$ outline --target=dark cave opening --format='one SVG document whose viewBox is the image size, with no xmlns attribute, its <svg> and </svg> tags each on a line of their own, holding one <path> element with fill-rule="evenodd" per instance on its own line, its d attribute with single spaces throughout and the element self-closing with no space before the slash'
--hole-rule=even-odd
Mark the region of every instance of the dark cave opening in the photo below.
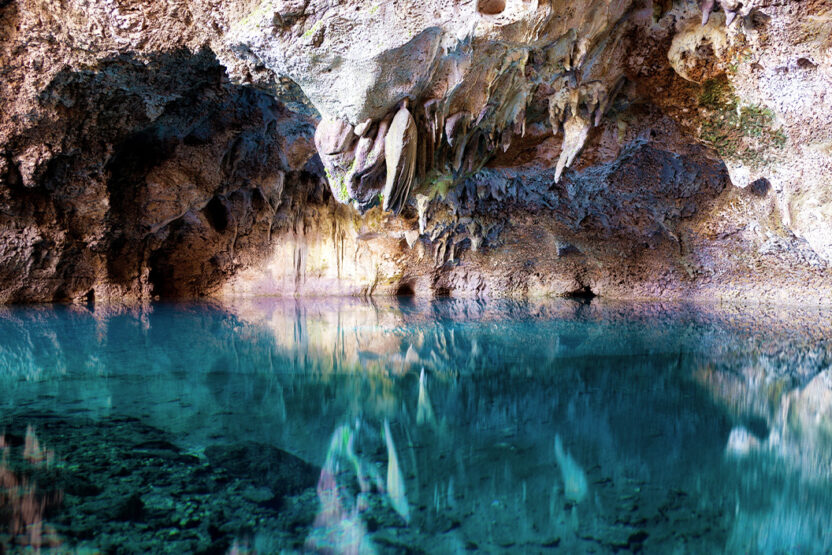
<svg viewBox="0 0 832 555">
<path fill-rule="evenodd" d="M 149 271 L 148 274 L 148 282 L 152 298 L 157 299 L 169 298 L 176 295 L 177 291 L 173 284 L 173 279 L 172 270 L 166 260 L 164 251 L 161 249 L 153 253 L 148 262 Z"/>
<path fill-rule="evenodd" d="M 395 295 L 401 297 L 411 297 L 415 295 L 415 292 L 412 283 L 405 282 L 400 283 L 395 291 Z"/>
<path fill-rule="evenodd" d="M 224 232 L 228 226 L 229 218 L 228 209 L 219 196 L 214 196 L 207 204 L 203 210 L 204 215 L 213 229 L 220 233 Z"/>
<path fill-rule="evenodd" d="M 597 297 L 598 295 L 591 290 L 590 286 L 585 285 L 585 286 L 579 288 L 564 295 L 567 298 L 582 301 L 588 302 Z"/>
<path fill-rule="evenodd" d="M 506 7 L 506 3 L 505 0 L 480 0 L 478 3 L 478 10 L 481 14 L 486 15 L 498 15 L 504 11 Z"/>
</svg>

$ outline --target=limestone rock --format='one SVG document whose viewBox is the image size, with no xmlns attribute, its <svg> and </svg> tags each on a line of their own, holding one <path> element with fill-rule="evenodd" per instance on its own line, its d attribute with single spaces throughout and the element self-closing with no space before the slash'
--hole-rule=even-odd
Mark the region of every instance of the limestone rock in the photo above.
<svg viewBox="0 0 832 555">
<path fill-rule="evenodd" d="M 386 182 L 383 194 L 383 209 L 398 214 L 408 198 L 414 177 L 418 142 L 417 136 L 416 123 L 405 105 L 403 105 L 396 114 L 385 137 Z"/>
<path fill-rule="evenodd" d="M 646 4 L 631 1 L 435 0 L 385 2 L 311 0 L 111 2 L 21 0 L 0 3 L 0 302 L 54 301 L 97 302 L 214 295 L 392 294 L 529 295 L 567 294 L 586 287 L 606 296 L 830 301 L 832 253 L 832 9 L 823 0 L 789 3 L 687 0 Z M 574 252 L 562 257 L 560 244 L 574 245 Z"/>
</svg>

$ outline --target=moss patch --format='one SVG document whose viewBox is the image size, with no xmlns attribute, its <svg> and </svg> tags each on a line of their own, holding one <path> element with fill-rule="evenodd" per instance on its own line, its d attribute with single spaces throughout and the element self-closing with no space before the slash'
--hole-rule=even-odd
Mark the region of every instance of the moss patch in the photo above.
<svg viewBox="0 0 832 555">
<path fill-rule="evenodd" d="M 755 105 L 743 105 L 726 78 L 722 76 L 705 82 L 699 98 L 699 105 L 707 111 L 707 119 L 701 126 L 700 139 L 712 146 L 724 158 L 735 159 L 747 164 L 757 164 L 769 162 L 785 146 L 787 138 L 782 130 L 774 128 L 775 117 L 773 112 L 767 108 Z"/>
<path fill-rule="evenodd" d="M 317 20 L 308 30 L 303 33 L 303 38 L 308 40 L 312 38 L 317 31 L 321 28 L 322 24 L 322 20 Z"/>
<path fill-rule="evenodd" d="M 260 25 L 263 19 L 266 14 L 273 11 L 273 7 L 271 1 L 265 1 L 258 5 L 249 13 L 235 24 L 235 28 L 248 28 Z"/>
<path fill-rule="evenodd" d="M 437 198 L 444 199 L 450 190 L 455 186 L 455 182 L 452 176 L 446 174 L 439 171 L 434 170 L 427 175 L 418 189 L 419 193 L 427 195 L 431 199 Z"/>
</svg>

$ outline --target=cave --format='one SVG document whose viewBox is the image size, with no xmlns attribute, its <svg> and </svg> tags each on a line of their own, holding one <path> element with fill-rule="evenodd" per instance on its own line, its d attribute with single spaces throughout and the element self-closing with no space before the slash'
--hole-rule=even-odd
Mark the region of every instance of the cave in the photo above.
<svg viewBox="0 0 832 555">
<path fill-rule="evenodd" d="M 776 13 L 750 5 L 655 4 L 649 22 L 623 4 L 616 11 L 588 16 L 587 38 L 569 24 L 567 7 L 534 7 L 534 3 L 480 0 L 468 10 L 481 19 L 477 32 L 493 51 L 469 54 L 464 40 L 427 64 L 434 43 L 463 24 L 462 12 L 441 25 L 394 32 L 401 45 L 367 50 L 367 68 L 398 68 L 363 92 L 345 85 L 358 66 L 328 65 L 311 52 L 327 48 L 339 56 L 350 41 L 326 46 L 326 23 L 294 11 L 229 15 L 238 31 L 225 34 L 229 21 L 207 25 L 215 15 L 199 12 L 200 23 L 171 20 L 172 29 L 205 37 L 198 48 L 174 41 L 162 49 L 129 40 L 116 56 L 100 38 L 89 51 L 101 53 L 95 64 L 82 64 L 66 53 L 66 62 L 43 74 L 38 95 L 5 106 L 2 165 L 4 230 L 15 246 L 5 251 L 0 296 L 6 302 L 79 301 L 95 286 L 100 301 L 245 296 L 400 295 L 397 275 L 413 276 L 416 283 L 442 283 L 437 291 L 420 286 L 419 295 L 509 296 L 536 294 L 573 297 L 575 280 L 589 280 L 604 298 L 776 300 L 783 289 L 771 286 L 788 266 L 788 288 L 803 299 L 828 299 L 830 245 L 822 217 L 828 173 L 824 143 L 814 142 L 798 174 L 803 128 L 819 125 L 812 137 L 825 133 L 809 110 L 793 111 L 777 99 L 783 88 L 767 78 L 760 60 L 725 69 L 737 39 L 718 38 L 743 27 L 746 41 L 772 32 Z M 828 78 L 821 55 L 781 56 L 765 51 L 795 85 L 820 95 Z M 29 9 L 9 3 L 2 8 L 3 44 L 18 44 Z M 29 83 L 25 59 L 7 51 L 5 87 Z M 749 198 L 742 220 L 763 230 L 763 235 L 735 234 L 729 206 Z M 507 37 L 538 25 L 548 38 L 524 43 Z M 787 241 L 775 251 L 760 243 L 767 232 Z M 260 16 L 277 30 L 275 38 L 261 39 Z M 381 6 L 370 15 L 376 30 L 388 16 Z M 308 34 L 325 42 L 315 46 L 291 38 Z M 289 53 L 284 61 L 271 60 L 270 47 Z M 352 22 L 364 12 L 331 12 Z M 295 73 L 299 63 L 312 63 L 306 74 Z M 462 84 L 449 88 L 449 74 Z"/>
<path fill-rule="evenodd" d="M 396 287 L 395 295 L 399 297 L 411 297 L 415 295 L 414 287 L 412 283 L 403 282 Z"/>
<path fill-rule="evenodd" d="M 832 192 L 832 12 L 821 2 L 452 0 L 135 2 L 0 2 L 0 434 L 0 551 L 240 553 L 563 552 L 831 552 L 832 464 L 828 439 L 832 424 Z"/>
</svg>

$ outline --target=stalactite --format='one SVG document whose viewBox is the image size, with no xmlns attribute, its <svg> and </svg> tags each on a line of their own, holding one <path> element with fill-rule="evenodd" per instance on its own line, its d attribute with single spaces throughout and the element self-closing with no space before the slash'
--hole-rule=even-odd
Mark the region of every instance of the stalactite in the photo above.
<svg viewBox="0 0 832 555">
<path fill-rule="evenodd" d="M 383 209 L 398 214 L 409 196 L 414 178 L 418 145 L 416 124 L 407 107 L 407 102 L 404 102 L 394 118 L 385 138 L 385 156 L 387 172 L 386 182 L 383 192 Z"/>
</svg>

